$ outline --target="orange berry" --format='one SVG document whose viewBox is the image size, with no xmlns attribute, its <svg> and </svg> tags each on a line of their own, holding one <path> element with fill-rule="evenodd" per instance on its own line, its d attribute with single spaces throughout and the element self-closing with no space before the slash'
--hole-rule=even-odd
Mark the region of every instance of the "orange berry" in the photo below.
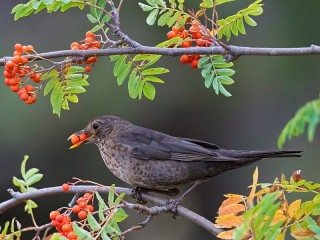
<svg viewBox="0 0 320 240">
<path fill-rule="evenodd" d="M 190 65 L 192 68 L 197 68 L 198 66 L 198 60 L 195 59 L 191 61 L 193 62 L 190 63 Z"/>
<path fill-rule="evenodd" d="M 27 52 L 28 50 L 27 46 L 22 46 L 22 52 Z"/>
<path fill-rule="evenodd" d="M 20 96 L 24 93 L 28 93 L 27 92 L 26 88 L 20 88 L 18 92 L 19 97 Z"/>
<path fill-rule="evenodd" d="M 82 202 L 86 202 L 86 199 L 83 197 L 79 197 L 77 200 L 77 204 L 80 204 Z"/>
<path fill-rule="evenodd" d="M 22 56 L 21 59 L 22 64 L 26 64 L 28 62 L 28 58 L 26 56 Z"/>
<path fill-rule="evenodd" d="M 35 74 L 35 76 L 32 80 L 36 83 L 39 83 L 41 80 L 41 75 L 39 74 Z"/>
<path fill-rule="evenodd" d="M 9 72 L 5 70 L 4 73 L 4 77 L 9 78 L 15 77 L 14 76 L 13 72 Z"/>
<path fill-rule="evenodd" d="M 56 216 L 55 220 L 58 222 L 62 222 L 64 220 L 64 216 L 60 215 L 60 213 Z"/>
<path fill-rule="evenodd" d="M 80 140 L 78 136 L 74 135 L 73 137 L 72 135 L 71 142 L 73 144 L 78 144 L 76 143 L 80 142 Z"/>
<path fill-rule="evenodd" d="M 17 85 L 11 85 L 10 88 L 12 92 L 18 92 L 19 88 L 19 86 Z"/>
<path fill-rule="evenodd" d="M 12 85 L 17 85 L 20 81 L 20 79 L 18 78 L 10 78 L 9 82 L 11 86 Z"/>
<path fill-rule="evenodd" d="M 75 46 L 71 47 L 71 50 L 79 50 L 79 47 L 78 46 Z"/>
<path fill-rule="evenodd" d="M 17 45 L 16 43 L 14 47 L 16 51 L 20 51 L 21 53 L 22 49 L 22 45 L 19 43 L 17 43 Z"/>
<path fill-rule="evenodd" d="M 94 38 L 95 36 L 95 34 L 93 32 L 89 31 L 86 32 L 86 37 L 89 37 Z"/>
<path fill-rule="evenodd" d="M 91 70 L 91 66 L 86 66 L 85 69 L 86 72 L 90 72 Z"/>
<path fill-rule="evenodd" d="M 53 227 L 57 227 L 58 226 L 58 222 L 54 220 L 52 220 L 51 224 Z"/>
<path fill-rule="evenodd" d="M 95 40 L 91 37 L 86 37 L 84 41 L 86 42 L 84 43 L 90 43 L 94 41 Z"/>
<path fill-rule="evenodd" d="M 81 211 L 81 207 L 78 205 L 74 205 L 72 208 L 72 212 L 75 213 L 79 213 Z"/>
<path fill-rule="evenodd" d="M 60 215 L 60 212 L 58 211 L 54 211 L 50 212 L 50 215 L 49 216 L 51 220 L 55 220 L 58 215 Z"/>
<path fill-rule="evenodd" d="M 10 78 L 5 78 L 4 82 L 6 86 L 10 86 L 11 85 L 10 82 Z"/>
<path fill-rule="evenodd" d="M 172 27 L 172 31 L 176 32 L 174 33 L 179 33 L 184 31 L 185 29 L 185 27 L 183 26 L 179 28 L 178 28 L 174 26 Z"/>
<path fill-rule="evenodd" d="M 83 196 L 83 198 L 87 200 L 87 201 L 91 201 L 92 199 L 92 193 L 85 193 Z"/>
<path fill-rule="evenodd" d="M 34 50 L 34 49 L 32 45 L 27 45 L 27 52 L 35 51 Z"/>
<path fill-rule="evenodd" d="M 20 51 L 14 51 L 13 56 L 21 56 L 22 54 L 22 52 Z"/>
<path fill-rule="evenodd" d="M 188 31 L 185 30 L 183 31 L 179 34 L 180 37 L 184 39 L 188 37 Z"/>
<path fill-rule="evenodd" d="M 202 57 L 199 55 L 193 55 L 193 59 L 198 60 Z"/>
<path fill-rule="evenodd" d="M 86 218 L 88 213 L 84 210 L 81 210 L 78 214 L 78 218 L 82 220 Z"/>
<path fill-rule="evenodd" d="M 71 231 L 67 234 L 67 238 L 70 239 L 77 239 L 77 237 L 73 231 Z"/>
<path fill-rule="evenodd" d="M 25 88 L 27 92 L 32 92 L 34 89 L 35 88 L 31 85 L 27 85 Z"/>
<path fill-rule="evenodd" d="M 82 133 L 82 135 L 81 133 L 79 137 L 80 141 L 81 141 L 85 140 L 86 138 L 87 140 L 88 134 L 86 133 Z"/>
<path fill-rule="evenodd" d="M 181 64 L 185 64 L 189 62 L 189 56 L 187 55 L 182 55 L 180 58 L 180 62 Z"/>
<path fill-rule="evenodd" d="M 70 188 L 69 184 L 65 183 L 62 185 L 63 192 L 64 191 L 68 191 Z"/>
<path fill-rule="evenodd" d="M 91 205 L 87 205 L 86 210 L 90 212 L 93 212 L 94 211 L 94 207 Z"/>
<path fill-rule="evenodd" d="M 64 224 L 62 227 L 62 231 L 64 232 L 68 232 L 72 230 L 72 225 L 70 224 Z"/>
<path fill-rule="evenodd" d="M 20 95 L 20 99 L 24 101 L 27 100 L 28 100 L 29 96 L 27 93 L 23 93 Z"/>
<path fill-rule="evenodd" d="M 202 36 L 201 32 L 192 32 L 191 34 L 193 39 L 197 39 L 202 38 L 203 34 Z"/>
<path fill-rule="evenodd" d="M 79 47 L 81 45 L 77 42 L 73 42 L 72 44 L 71 42 L 70 48 L 77 47 Z"/>
<path fill-rule="evenodd" d="M 182 42 L 180 46 L 182 48 L 187 48 L 191 46 L 192 44 L 192 42 L 190 41 L 184 41 L 186 42 Z"/>
<path fill-rule="evenodd" d="M 170 39 L 171 39 L 177 36 L 177 33 L 173 31 L 169 31 L 167 34 L 167 38 Z"/>
<path fill-rule="evenodd" d="M 21 57 L 19 56 L 14 56 L 12 60 L 14 62 L 12 63 L 19 64 L 21 63 Z"/>
<path fill-rule="evenodd" d="M 85 202 L 81 202 L 80 201 L 79 206 L 81 209 L 85 209 L 87 207 L 87 203 Z"/>
<path fill-rule="evenodd" d="M 28 104 L 32 104 L 36 102 L 36 97 L 34 96 L 29 96 L 29 97 L 25 102 Z"/>
<path fill-rule="evenodd" d="M 9 60 L 10 61 L 6 62 L 6 66 L 5 64 L 6 68 L 12 69 L 14 66 L 14 65 L 13 61 Z"/>
</svg>

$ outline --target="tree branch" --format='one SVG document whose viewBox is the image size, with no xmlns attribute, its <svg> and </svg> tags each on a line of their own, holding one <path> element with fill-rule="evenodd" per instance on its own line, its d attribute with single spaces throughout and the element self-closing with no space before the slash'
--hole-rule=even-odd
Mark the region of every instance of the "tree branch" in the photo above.
<svg viewBox="0 0 320 240">
<path fill-rule="evenodd" d="M 228 49 L 218 46 L 211 47 L 207 47 L 173 48 L 160 48 L 145 46 L 139 45 L 141 46 L 130 48 L 132 47 L 124 48 L 113 48 L 94 50 L 65 50 L 41 53 L 34 55 L 28 55 L 28 60 L 38 60 L 49 59 L 72 56 L 77 57 L 104 56 L 127 54 L 154 54 L 174 56 L 178 56 L 186 54 L 195 55 L 193 54 L 209 55 L 216 54 L 227 55 L 231 55 L 235 58 L 245 55 L 268 56 L 293 56 L 312 55 L 316 55 L 320 54 L 320 46 L 312 45 L 309 47 L 285 48 L 265 48 L 255 47 L 233 46 L 232 45 L 228 46 Z M 5 65 L 5 62 L 12 59 L 12 57 L 4 57 L 0 59 L 0 66 Z"/>
<path fill-rule="evenodd" d="M 0 214 L 12 208 L 21 204 L 25 201 L 29 199 L 34 199 L 43 197 L 69 193 L 74 194 L 78 194 L 89 191 L 97 191 L 101 193 L 108 193 L 109 188 L 98 187 L 93 185 L 79 185 L 75 186 L 72 186 L 69 191 L 65 192 L 62 190 L 61 186 L 55 187 L 51 187 L 40 189 L 34 191 L 23 193 L 15 192 L 11 189 L 8 190 L 12 197 L 14 197 L 4 202 L 0 203 Z M 178 215 L 202 227 L 211 233 L 211 234 L 216 235 L 222 231 L 216 228 L 212 222 L 192 211 L 188 209 L 178 205 L 177 211 Z M 142 193 L 141 195 L 142 199 L 159 205 L 165 205 L 168 200 L 151 194 Z M 117 194 L 124 192 L 128 195 L 131 195 L 132 189 L 117 187 L 116 186 L 115 191 Z"/>
</svg>

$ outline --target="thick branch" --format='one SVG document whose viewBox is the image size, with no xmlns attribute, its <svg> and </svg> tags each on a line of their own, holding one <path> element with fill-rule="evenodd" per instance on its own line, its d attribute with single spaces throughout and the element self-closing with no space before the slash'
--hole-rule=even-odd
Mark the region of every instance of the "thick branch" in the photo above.
<svg viewBox="0 0 320 240">
<path fill-rule="evenodd" d="M 64 192 L 61 187 L 62 186 L 45 188 L 25 193 L 14 192 L 12 189 L 7 190 L 12 194 L 13 198 L 1 203 L 0 204 L 0 213 L 2 213 L 9 209 L 21 204 L 25 201 L 29 199 L 34 199 L 49 196 L 53 196 L 59 194 L 63 194 L 67 193 L 78 194 L 89 191 L 94 191 L 96 190 L 102 193 L 107 193 L 109 190 L 109 188 L 105 188 L 89 185 L 76 186 L 72 186 L 68 192 Z M 190 210 L 181 206 L 177 208 L 177 214 L 192 222 L 202 227 L 211 233 L 217 235 L 221 230 L 214 227 L 214 224 L 205 218 Z M 141 194 L 142 199 L 147 201 L 152 202 L 158 205 L 165 205 L 168 200 L 160 197 L 149 194 L 143 193 Z M 132 191 L 131 189 L 125 188 L 116 187 L 115 190 L 116 193 L 120 193 L 124 192 L 128 195 L 130 195 Z"/>
<path fill-rule="evenodd" d="M 231 55 L 235 58 L 245 55 L 270 56 L 291 56 L 312 55 L 316 55 L 320 54 L 320 46 L 312 45 L 309 47 L 287 48 L 268 48 L 252 47 L 234 46 L 230 45 L 228 49 L 218 46 L 211 47 L 207 47 L 173 48 L 160 48 L 144 46 L 141 46 L 133 48 L 113 48 L 94 50 L 64 50 L 51 52 L 41 53 L 37 55 L 32 55 L 28 56 L 29 60 L 52 59 L 61 57 L 76 56 L 80 57 L 99 56 L 105 56 L 121 54 L 157 54 L 162 55 L 177 56 L 187 54 L 198 54 L 209 55 L 214 54 Z M 4 65 L 6 61 L 10 60 L 13 57 L 4 57 L 0 59 L 0 66 Z"/>
</svg>

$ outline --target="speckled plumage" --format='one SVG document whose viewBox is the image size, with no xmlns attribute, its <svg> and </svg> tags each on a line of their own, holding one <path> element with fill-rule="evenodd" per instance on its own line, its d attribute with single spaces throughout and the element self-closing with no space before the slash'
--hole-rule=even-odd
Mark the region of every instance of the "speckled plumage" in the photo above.
<svg viewBox="0 0 320 240">
<path fill-rule="evenodd" d="M 263 151 L 229 150 L 221 149 L 216 145 L 198 140 L 175 137 L 159 132 L 134 125 L 127 121 L 118 117 L 112 116 L 103 116 L 94 119 L 82 130 L 77 133 L 86 132 L 90 137 L 85 141 L 88 143 L 94 143 L 98 146 L 104 162 L 113 174 L 130 185 L 153 189 L 163 190 L 175 188 L 180 185 L 183 185 L 210 178 L 225 171 L 250 164 L 263 158 L 278 157 L 299 157 L 300 151 Z"/>
</svg>

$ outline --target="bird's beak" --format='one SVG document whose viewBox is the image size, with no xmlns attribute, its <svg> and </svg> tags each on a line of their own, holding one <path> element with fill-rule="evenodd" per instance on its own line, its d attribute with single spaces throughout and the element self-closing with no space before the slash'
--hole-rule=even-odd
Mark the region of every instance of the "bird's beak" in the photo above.
<svg viewBox="0 0 320 240">
<path fill-rule="evenodd" d="M 68 148 L 71 149 L 75 148 L 77 147 L 84 143 L 88 142 L 91 139 L 96 135 L 92 134 L 91 134 L 83 130 L 81 130 L 79 131 L 75 133 L 74 133 L 68 137 L 67 141 L 72 140 L 74 138 L 78 138 L 79 140 L 70 147 Z M 82 135 L 83 134 L 87 134 L 87 137 L 84 139 L 80 140 L 80 135 Z"/>
</svg>

